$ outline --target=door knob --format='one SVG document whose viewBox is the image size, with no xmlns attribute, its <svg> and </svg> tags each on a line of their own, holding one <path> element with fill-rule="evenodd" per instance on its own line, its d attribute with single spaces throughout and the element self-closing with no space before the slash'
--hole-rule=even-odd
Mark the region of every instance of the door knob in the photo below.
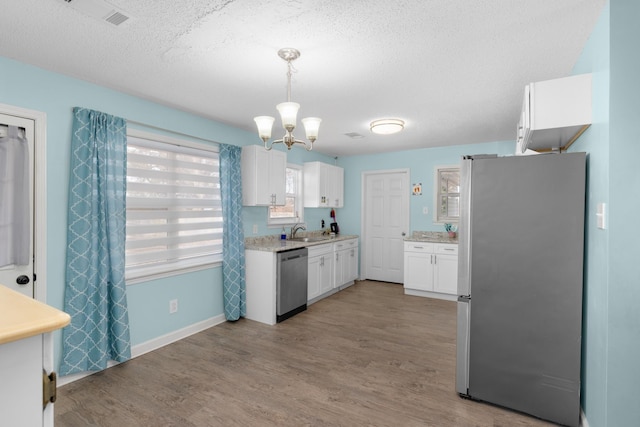
<svg viewBox="0 0 640 427">
<path fill-rule="evenodd" d="M 406 233 L 404 232 L 401 233 L 402 236 L 406 236 Z"/>
<path fill-rule="evenodd" d="M 29 283 L 30 281 L 29 277 L 25 275 L 22 275 L 18 277 L 17 276 L 16 283 L 20 285 L 25 285 Z"/>
</svg>

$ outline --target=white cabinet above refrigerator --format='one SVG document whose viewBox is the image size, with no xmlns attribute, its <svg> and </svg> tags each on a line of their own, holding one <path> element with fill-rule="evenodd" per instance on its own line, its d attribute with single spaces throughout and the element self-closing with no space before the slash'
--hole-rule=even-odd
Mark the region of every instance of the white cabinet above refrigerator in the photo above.
<svg viewBox="0 0 640 427">
<path fill-rule="evenodd" d="M 524 153 L 527 149 L 537 151 L 565 150 L 588 128 L 592 121 L 592 99 L 591 74 L 583 74 L 563 78 L 531 83 L 525 87 L 523 103 L 517 130 L 517 154 Z"/>
</svg>

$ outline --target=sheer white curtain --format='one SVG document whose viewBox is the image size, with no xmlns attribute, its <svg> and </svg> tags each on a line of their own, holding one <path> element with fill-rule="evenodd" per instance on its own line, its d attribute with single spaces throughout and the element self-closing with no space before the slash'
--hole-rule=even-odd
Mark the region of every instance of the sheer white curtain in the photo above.
<svg viewBox="0 0 640 427">
<path fill-rule="evenodd" d="M 11 265 L 29 265 L 30 237 L 30 221 L 29 179 L 30 175 L 29 164 L 28 142 L 26 138 L 24 129 L 13 126 L 9 126 L 5 128 L 7 134 L 0 137 L 0 267 Z"/>
</svg>

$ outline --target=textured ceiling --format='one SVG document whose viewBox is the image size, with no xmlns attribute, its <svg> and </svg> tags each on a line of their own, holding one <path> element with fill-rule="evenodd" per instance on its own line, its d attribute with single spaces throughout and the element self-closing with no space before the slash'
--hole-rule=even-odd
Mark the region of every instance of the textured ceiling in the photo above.
<svg viewBox="0 0 640 427">
<path fill-rule="evenodd" d="M 286 63 L 276 55 L 281 47 L 296 47 L 302 55 L 294 64 L 292 100 L 301 103 L 299 117 L 320 116 L 323 120 L 314 150 L 336 156 L 515 139 L 515 132 L 525 83 L 569 75 L 607 0 L 279 0 L 109 0 L 110 5 L 131 18 L 117 27 L 76 10 L 102 0 L 21 0 L 2 3 L 3 24 L 0 28 L 0 55 L 151 100 L 255 132 L 254 115 L 278 115 L 274 105 L 286 99 Z M 402 118 L 408 123 L 403 133 L 385 136 L 371 134 L 367 126 L 372 120 L 387 117 Z M 344 134 L 355 132 L 365 137 L 353 140 Z M 282 136 L 277 119 L 273 136 Z M 299 139 L 305 135 L 301 127 L 295 131 Z"/>
</svg>

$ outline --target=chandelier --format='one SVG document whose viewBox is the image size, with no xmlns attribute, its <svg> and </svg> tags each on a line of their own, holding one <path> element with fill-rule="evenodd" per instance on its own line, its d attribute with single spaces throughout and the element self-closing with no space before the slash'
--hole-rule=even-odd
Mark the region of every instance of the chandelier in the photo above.
<svg viewBox="0 0 640 427">
<path fill-rule="evenodd" d="M 287 101 L 279 104 L 276 107 L 281 117 L 282 125 L 286 132 L 281 139 L 275 140 L 268 144 L 268 141 L 271 137 L 273 123 L 275 119 L 270 116 L 259 116 L 254 118 L 258 129 L 259 136 L 263 141 L 265 150 L 272 150 L 273 144 L 280 143 L 284 143 L 289 150 L 295 144 L 300 144 L 304 145 L 307 151 L 311 151 L 318 135 L 321 119 L 316 117 L 308 117 L 301 120 L 305 129 L 306 137 L 309 142 L 298 140 L 294 137 L 293 132 L 296 126 L 296 118 L 300 105 L 291 101 L 291 88 L 292 62 L 300 56 L 300 52 L 296 49 L 292 48 L 283 48 L 278 51 L 278 56 L 287 62 Z"/>
</svg>

